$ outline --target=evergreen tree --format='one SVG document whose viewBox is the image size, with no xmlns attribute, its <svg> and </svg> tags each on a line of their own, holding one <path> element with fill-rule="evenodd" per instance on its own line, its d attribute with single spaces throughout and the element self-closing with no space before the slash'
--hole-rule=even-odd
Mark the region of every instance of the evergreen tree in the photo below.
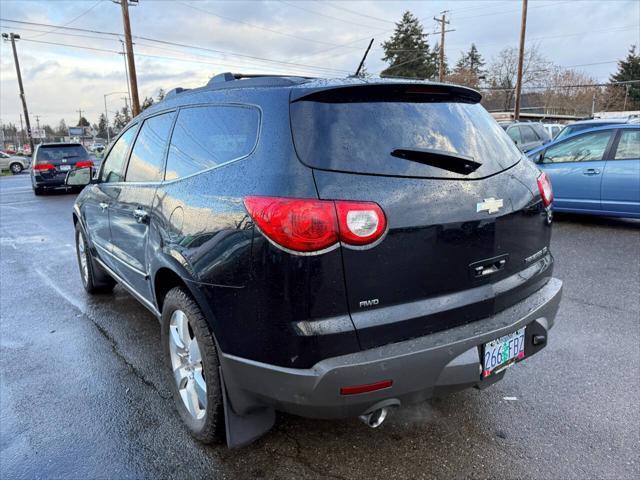
<svg viewBox="0 0 640 480">
<path fill-rule="evenodd" d="M 151 97 L 145 97 L 143 102 L 141 106 L 141 111 L 143 111 L 148 108 L 154 104 L 154 99 Z"/>
<path fill-rule="evenodd" d="M 434 45 L 433 50 L 433 54 L 436 61 L 438 72 L 439 72 L 440 50 L 440 46 L 438 41 Z M 448 65 L 446 54 L 445 53 L 444 60 L 444 71 L 445 77 L 449 75 L 451 72 Z"/>
<path fill-rule="evenodd" d="M 115 133 L 118 133 L 127 123 L 127 122 L 123 116 L 120 111 L 116 111 L 116 112 L 113 119 L 113 129 Z"/>
<path fill-rule="evenodd" d="M 90 122 L 83 116 L 81 116 L 77 125 L 79 127 L 90 127 Z"/>
<path fill-rule="evenodd" d="M 618 62 L 618 71 L 610 77 L 610 82 L 621 82 L 633 80 L 640 80 L 640 55 L 636 50 L 636 45 L 632 45 L 630 48 L 626 58 Z M 640 83 L 625 84 L 624 87 L 616 87 L 620 89 L 628 89 L 627 107 L 640 105 Z"/>
<path fill-rule="evenodd" d="M 157 99 L 156 101 L 159 102 L 163 100 L 166 94 L 165 90 L 161 88 L 158 90 Z"/>
<path fill-rule="evenodd" d="M 431 78 L 438 73 L 438 64 L 436 56 L 430 49 L 423 32 L 423 27 L 417 18 L 407 10 L 400 21 L 396 25 L 394 33 L 390 39 L 382 44 L 384 55 L 382 60 L 389 63 L 389 67 L 379 74 L 383 77 L 388 76 L 423 78 Z"/>
<path fill-rule="evenodd" d="M 120 113 L 121 113 L 124 123 L 124 125 L 128 124 L 132 117 L 131 118 L 131 113 L 129 107 L 125 104 L 124 108 L 123 106 L 122 108 Z"/>
<path fill-rule="evenodd" d="M 468 52 L 462 54 L 460 59 L 456 65 L 456 71 L 466 71 L 473 72 L 477 76 L 478 76 L 484 73 L 483 66 L 486 64 L 473 42 Z"/>
<path fill-rule="evenodd" d="M 107 130 L 108 124 L 106 116 L 102 113 L 99 118 L 99 122 L 98 122 L 96 130 L 97 132 L 97 136 L 103 138 L 107 138 Z"/>
</svg>

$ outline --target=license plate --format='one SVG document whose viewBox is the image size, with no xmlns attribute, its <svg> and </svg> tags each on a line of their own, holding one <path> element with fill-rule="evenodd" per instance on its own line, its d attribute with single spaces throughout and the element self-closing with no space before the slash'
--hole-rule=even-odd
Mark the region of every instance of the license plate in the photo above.
<svg viewBox="0 0 640 480">
<path fill-rule="evenodd" d="M 506 368 L 512 364 L 524 358 L 525 336 L 525 327 L 521 329 L 485 344 L 483 351 L 483 379 Z"/>
<path fill-rule="evenodd" d="M 69 165 L 60 165 L 60 171 L 67 171 L 71 170 L 71 166 Z"/>
</svg>

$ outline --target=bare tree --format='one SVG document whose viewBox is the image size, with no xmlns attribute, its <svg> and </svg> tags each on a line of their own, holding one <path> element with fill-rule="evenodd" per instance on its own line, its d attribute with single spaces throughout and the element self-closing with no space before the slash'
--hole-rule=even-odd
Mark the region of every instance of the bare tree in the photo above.
<svg viewBox="0 0 640 480">
<path fill-rule="evenodd" d="M 488 70 L 488 77 L 490 85 L 495 91 L 492 96 L 497 96 L 500 100 L 501 105 L 504 110 L 510 110 L 514 97 L 518 63 L 518 49 L 515 47 L 507 47 L 498 53 L 493 59 Z M 525 92 L 527 87 L 537 87 L 543 85 L 551 70 L 552 64 L 539 53 L 538 47 L 534 45 L 525 51 L 523 66 L 523 74 L 522 87 Z"/>
<path fill-rule="evenodd" d="M 557 66 L 553 66 L 544 81 L 546 87 L 541 93 L 541 99 L 546 111 L 560 114 L 583 115 L 590 115 L 594 96 L 598 94 L 597 87 L 583 86 L 586 85 L 591 85 L 596 83 L 596 79 L 575 70 L 567 69 Z"/>
</svg>

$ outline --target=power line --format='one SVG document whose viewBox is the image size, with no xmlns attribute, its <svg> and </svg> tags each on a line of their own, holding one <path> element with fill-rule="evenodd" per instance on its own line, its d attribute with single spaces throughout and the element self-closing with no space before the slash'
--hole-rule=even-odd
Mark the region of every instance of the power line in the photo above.
<svg viewBox="0 0 640 480">
<path fill-rule="evenodd" d="M 64 24 L 60 27 L 53 28 L 53 29 L 47 32 L 46 32 L 31 38 L 37 38 L 41 37 L 50 33 L 52 33 L 59 29 L 67 26 L 79 19 L 90 12 L 91 11 L 99 4 L 104 0 L 98 0 L 98 1 L 86 10 L 80 14 L 75 17 L 71 20 Z"/>
<path fill-rule="evenodd" d="M 89 50 L 110 53 L 121 54 L 121 52 L 115 50 L 111 50 L 92 47 L 83 46 L 63 43 L 54 42 L 38 40 L 35 40 L 23 38 L 22 41 L 29 42 L 59 46 L 69 47 Z"/>
<path fill-rule="evenodd" d="M 347 8 L 341 5 L 339 6 L 329 1 L 325 1 L 324 4 L 327 4 L 333 8 L 347 12 L 361 17 L 379 21 L 382 22 L 394 24 L 395 22 L 389 20 L 383 19 L 376 17 Z"/>
<path fill-rule="evenodd" d="M 280 64 L 290 66 L 302 67 L 316 69 L 327 69 L 327 68 L 314 65 L 308 65 L 299 63 L 277 60 L 234 52 L 221 50 L 174 42 L 147 37 L 134 35 L 133 38 L 136 39 L 150 41 L 159 44 L 177 46 L 183 48 L 206 51 L 223 55 L 233 56 L 261 61 L 273 64 Z M 81 29 L 73 27 L 63 27 L 66 29 L 75 30 L 114 36 L 119 38 L 123 36 L 117 33 L 86 29 Z M 0 18 L 0 21 L 23 24 L 50 27 L 55 27 L 56 25 L 45 24 L 33 22 L 18 21 L 4 18 Z M 346 70 L 330 69 L 347 73 L 351 73 Z"/>
<path fill-rule="evenodd" d="M 277 0 L 281 3 L 288 6 L 293 7 L 306 12 L 323 17 L 337 21 L 343 22 L 353 26 L 354 25 L 370 29 L 374 29 L 379 28 L 374 26 L 362 24 L 332 16 L 310 9 L 306 7 L 303 7 L 296 3 L 292 3 L 282 0 Z"/>
<path fill-rule="evenodd" d="M 454 20 L 472 19 L 488 16 L 492 16 L 511 13 L 517 12 L 521 12 L 521 9 L 516 9 L 512 10 L 507 10 L 491 12 L 483 13 L 484 14 L 466 16 L 458 17 Z M 575 3 L 574 0 L 567 0 L 563 1 L 539 5 L 535 5 L 529 8 L 529 10 L 536 8 L 545 8 L 558 5 L 570 3 Z"/>
<path fill-rule="evenodd" d="M 104 41 L 114 41 L 114 39 L 105 37 L 101 37 L 93 35 L 88 35 L 73 33 L 55 32 L 51 32 L 46 30 L 29 28 L 30 27 L 20 27 L 20 30 L 23 31 L 41 33 L 49 33 L 53 35 L 74 37 L 94 39 Z M 4 25 L 0 25 L 0 28 L 10 29 L 12 27 Z M 38 35 L 33 37 L 26 37 L 29 39 L 40 37 Z M 25 40 L 25 38 L 22 39 Z"/>
<path fill-rule="evenodd" d="M 299 36 L 262 26 L 257 25 L 244 21 L 221 15 L 185 2 L 180 1 L 179 3 L 187 7 L 207 14 L 221 19 L 245 25 L 249 26 L 249 27 L 265 31 L 275 34 L 299 40 L 331 46 L 337 46 L 337 44 L 308 38 Z"/>
</svg>

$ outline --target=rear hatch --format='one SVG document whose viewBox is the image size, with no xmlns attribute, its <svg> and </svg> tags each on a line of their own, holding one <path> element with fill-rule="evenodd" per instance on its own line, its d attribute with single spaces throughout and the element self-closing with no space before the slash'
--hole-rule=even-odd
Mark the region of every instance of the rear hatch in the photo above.
<svg viewBox="0 0 640 480">
<path fill-rule="evenodd" d="M 50 179 L 59 177 L 64 179 L 67 172 L 76 167 L 79 162 L 81 166 L 87 166 L 90 159 L 88 152 L 81 144 L 48 144 L 39 146 L 34 162 L 33 169 L 40 175 L 45 178 Z"/>
<path fill-rule="evenodd" d="M 551 259 L 548 249 L 550 230 L 537 186 L 538 169 L 528 163 L 507 135 L 479 103 L 480 97 L 474 90 L 442 85 L 398 84 L 369 84 L 328 88 L 298 88 L 293 91 L 290 108 L 292 131 L 297 154 L 302 162 L 312 168 L 320 199 L 372 201 L 380 205 L 387 216 L 388 230 L 382 241 L 369 248 L 341 248 L 349 310 L 363 349 L 408 339 L 484 318 L 514 304 L 545 284 L 551 272 Z"/>
</svg>

